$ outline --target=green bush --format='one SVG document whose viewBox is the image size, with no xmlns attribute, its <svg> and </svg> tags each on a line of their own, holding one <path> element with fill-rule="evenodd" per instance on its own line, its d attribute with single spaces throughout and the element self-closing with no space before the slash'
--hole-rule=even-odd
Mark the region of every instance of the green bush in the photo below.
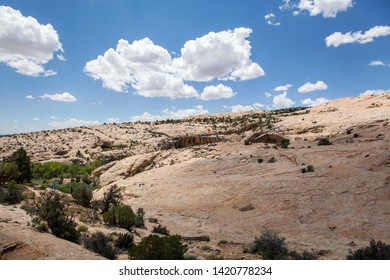
<svg viewBox="0 0 390 280">
<path fill-rule="evenodd" d="M 88 208 L 93 197 L 92 191 L 92 187 L 91 186 L 84 183 L 70 183 L 72 184 L 71 189 L 71 194 L 74 199 L 81 205 Z"/>
<path fill-rule="evenodd" d="M 314 166 L 312 165 L 308 165 L 307 168 L 307 172 L 314 172 Z"/>
<path fill-rule="evenodd" d="M 13 182 L 12 182 L 8 184 L 6 188 L 0 187 L 0 203 L 15 204 L 16 204 L 23 200 L 23 195 L 22 193 L 23 189 L 19 186 Z"/>
<path fill-rule="evenodd" d="M 88 231 L 88 227 L 85 225 L 80 225 L 77 229 L 77 230 L 79 233 L 83 232 L 87 232 Z"/>
<path fill-rule="evenodd" d="M 259 238 L 256 237 L 254 242 L 249 249 L 249 253 L 256 254 L 260 255 L 264 260 L 280 260 L 288 258 L 288 251 L 287 247 L 285 243 L 285 238 L 279 236 L 267 230 L 266 232 L 262 234 Z"/>
<path fill-rule="evenodd" d="M 305 250 L 301 253 L 297 253 L 296 251 L 292 251 L 289 253 L 290 259 L 295 260 L 317 260 L 319 257 L 318 253 L 314 252 L 310 252 Z"/>
<path fill-rule="evenodd" d="M 281 141 L 281 147 L 284 148 L 288 148 L 288 147 L 290 144 L 290 140 L 285 138 L 284 137 Z"/>
<path fill-rule="evenodd" d="M 320 138 L 318 141 L 318 145 L 330 145 L 332 144 L 329 140 L 328 138 Z"/>
<path fill-rule="evenodd" d="M 19 172 L 18 167 L 16 164 L 16 163 L 11 162 L 7 162 L 3 163 L 4 162 L 0 162 L 0 186 L 4 186 L 6 184 L 4 183 L 15 181 L 18 179 L 21 173 Z"/>
<path fill-rule="evenodd" d="M 93 234 L 92 233 L 91 237 L 86 237 L 83 242 L 85 247 L 90 250 L 106 258 L 111 260 L 116 259 L 117 255 L 117 251 L 115 249 L 110 243 L 111 239 L 105 235 L 101 232 L 97 232 Z"/>
<path fill-rule="evenodd" d="M 165 236 L 161 237 L 157 235 L 150 235 L 143 238 L 141 242 L 137 246 L 133 246 L 129 251 L 129 258 L 139 260 L 183 260 L 185 252 L 188 250 L 188 246 L 181 243 L 181 237 L 177 235 L 171 236 Z"/>
<path fill-rule="evenodd" d="M 103 219 L 104 223 L 111 226 L 115 226 L 129 230 L 135 225 L 136 217 L 136 216 L 130 206 L 124 205 L 121 205 L 117 206 L 112 206 L 107 212 L 103 214 Z"/>
<path fill-rule="evenodd" d="M 125 250 L 127 250 L 133 246 L 134 246 L 134 237 L 130 234 L 127 233 L 123 234 L 121 232 L 115 242 L 115 246 L 120 249 Z"/>
<path fill-rule="evenodd" d="M 7 159 L 7 161 L 12 162 L 14 162 L 18 167 L 20 174 L 16 180 L 18 183 L 31 182 L 32 176 L 31 170 L 30 167 L 30 158 L 31 157 L 27 156 L 27 152 L 22 148 L 20 148 L 12 154 L 10 158 Z"/>
<path fill-rule="evenodd" d="M 355 251 L 350 251 L 346 258 L 349 260 L 390 260 L 390 245 L 383 243 L 380 241 L 376 241 L 372 239 L 369 246 L 362 248 L 358 249 Z"/>
<path fill-rule="evenodd" d="M 139 227 L 144 227 L 145 225 L 144 219 L 145 213 L 143 209 L 144 208 L 138 208 L 137 210 L 135 223 L 135 227 L 141 228 Z"/>
<path fill-rule="evenodd" d="M 106 192 L 104 192 L 103 198 L 101 204 L 102 209 L 101 213 L 103 214 L 107 212 L 110 208 L 112 206 L 116 206 L 120 204 L 122 200 L 123 196 L 122 195 L 122 188 L 121 188 L 116 185 L 112 185 Z"/>
<path fill-rule="evenodd" d="M 163 226 L 159 225 L 158 226 L 154 226 L 152 232 L 155 233 L 163 235 L 169 236 L 169 230 L 165 227 L 167 226 Z"/>
<path fill-rule="evenodd" d="M 65 212 L 65 206 L 61 199 L 60 194 L 52 192 L 43 196 L 37 207 L 38 216 L 42 219 L 46 221 L 53 234 L 58 237 L 64 239 L 77 243 L 79 241 L 80 233 L 76 229 L 76 224 L 71 217 L 67 216 Z"/>
</svg>

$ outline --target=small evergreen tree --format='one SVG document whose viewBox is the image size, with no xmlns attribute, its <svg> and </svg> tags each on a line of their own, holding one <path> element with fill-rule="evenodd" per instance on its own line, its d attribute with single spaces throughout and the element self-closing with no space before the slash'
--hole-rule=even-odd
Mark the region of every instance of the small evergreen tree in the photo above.
<svg viewBox="0 0 390 280">
<path fill-rule="evenodd" d="M 73 218 L 68 217 L 65 212 L 65 206 L 61 199 L 60 194 L 52 192 L 42 197 L 42 199 L 38 205 L 37 210 L 38 216 L 42 219 L 46 221 L 53 234 L 58 237 L 64 239 L 78 243 L 80 235 L 76 228 L 76 224 L 73 220 Z"/>
<path fill-rule="evenodd" d="M 383 243 L 380 241 L 376 241 L 372 239 L 369 246 L 362 248 L 358 249 L 353 252 L 351 250 L 347 256 L 348 261 L 349 260 L 390 260 L 390 245 Z"/>
<path fill-rule="evenodd" d="M 88 249 L 106 258 L 111 260 L 116 259 L 117 255 L 117 251 L 115 249 L 110 243 L 110 238 L 105 235 L 101 232 L 96 232 L 91 235 L 91 237 L 88 237 L 84 239 L 84 246 Z"/>
<path fill-rule="evenodd" d="M 4 186 L 7 182 L 15 181 L 19 178 L 21 174 L 18 169 L 18 165 L 17 167 L 16 163 L 10 162 L 0 162 L 0 186 Z"/>
<path fill-rule="evenodd" d="M 18 169 L 20 173 L 20 175 L 17 180 L 18 183 L 31 182 L 32 176 L 32 174 L 30 168 L 30 158 L 31 157 L 27 156 L 27 152 L 22 148 L 20 148 L 12 154 L 8 161 L 13 162 L 18 166 Z"/>
<path fill-rule="evenodd" d="M 112 206 L 116 206 L 120 204 L 121 202 L 123 197 L 121 191 L 122 193 L 122 188 L 121 188 L 116 185 L 112 185 L 104 194 L 102 201 L 102 209 L 101 213 L 103 214 L 107 212 L 110 208 Z"/>
<path fill-rule="evenodd" d="M 183 260 L 185 252 L 188 250 L 188 246 L 181 243 L 181 237 L 177 235 L 171 236 L 167 236 L 161 237 L 157 235 L 150 235 L 143 238 L 139 245 L 130 248 L 129 253 L 129 258 L 139 260 Z"/>
<path fill-rule="evenodd" d="M 91 186 L 84 183 L 74 183 L 72 186 L 71 190 L 71 194 L 74 199 L 81 205 L 85 207 L 89 207 L 90 205 L 90 203 L 93 197 L 92 191 L 92 187 Z"/>
<path fill-rule="evenodd" d="M 136 217 L 136 216 L 130 206 L 124 205 L 120 205 L 116 206 L 112 206 L 107 212 L 103 214 L 103 220 L 106 224 L 111 226 L 115 226 L 129 230 L 135 225 Z"/>
<path fill-rule="evenodd" d="M 255 253 L 260 255 L 263 259 L 268 260 L 278 260 L 287 259 L 288 255 L 288 251 L 287 247 L 285 243 L 285 238 L 281 237 L 268 230 L 258 238 L 256 237 L 254 242 L 252 246 L 249 250 L 250 253 Z"/>
</svg>

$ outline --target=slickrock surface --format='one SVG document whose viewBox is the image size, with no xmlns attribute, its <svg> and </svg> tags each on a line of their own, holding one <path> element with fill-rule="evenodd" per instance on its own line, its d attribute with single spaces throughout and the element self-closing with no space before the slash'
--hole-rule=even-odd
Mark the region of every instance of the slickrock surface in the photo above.
<svg viewBox="0 0 390 280">
<path fill-rule="evenodd" d="M 33 161 L 71 161 L 85 162 L 96 158 L 112 160 L 107 164 L 94 171 L 94 175 L 103 187 L 94 194 L 95 198 L 101 197 L 106 189 L 114 184 L 124 188 L 124 202 L 134 208 L 143 207 L 147 218 L 155 218 L 169 229 L 171 233 L 186 236 L 210 236 L 208 246 L 225 258 L 251 258 L 241 252 L 243 248 L 268 228 L 285 237 L 289 248 L 299 251 L 315 249 L 328 251 L 322 258 L 329 259 L 344 259 L 349 250 L 368 245 L 371 238 L 390 244 L 390 92 L 385 94 L 339 99 L 316 107 L 293 112 L 286 111 L 258 119 L 263 112 L 250 112 L 239 114 L 224 115 L 204 116 L 172 124 L 115 124 L 27 134 L 0 138 L 1 156 L 7 156 L 21 146 L 28 150 Z M 271 133 L 290 140 L 289 148 L 284 149 L 271 143 L 244 143 L 246 139 L 263 133 Z M 174 148 L 166 149 L 167 145 L 182 137 L 195 137 L 199 135 L 221 140 Z M 0 223 L 0 233 L 6 235 L 20 227 L 18 223 Z M 80 249 L 78 255 L 56 255 L 53 242 L 53 258 L 93 258 Z M 23 230 L 36 238 L 44 236 L 51 240 L 49 235 L 33 232 L 27 228 Z M 202 254 L 197 243 L 190 243 L 190 252 Z M 318 146 L 319 138 L 328 138 L 332 145 Z M 314 172 L 300 172 L 309 165 L 314 166 Z M 55 239 L 59 247 L 67 241 Z M 33 246 L 25 238 L 19 237 L 20 241 Z M 37 258 L 46 258 L 40 250 Z M 215 120 L 201 122 L 202 117 Z M 0 206 L 0 212 L 5 210 L 5 206 Z M 16 208 L 15 213 L 22 211 Z"/>
</svg>

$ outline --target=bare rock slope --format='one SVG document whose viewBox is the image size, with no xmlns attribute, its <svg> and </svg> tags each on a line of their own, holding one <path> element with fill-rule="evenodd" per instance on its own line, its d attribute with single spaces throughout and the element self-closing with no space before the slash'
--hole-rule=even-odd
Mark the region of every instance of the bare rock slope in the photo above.
<svg viewBox="0 0 390 280">
<path fill-rule="evenodd" d="M 315 249 L 327 252 L 324 258 L 333 259 L 343 259 L 350 249 L 367 245 L 370 238 L 390 243 L 390 93 L 349 98 L 332 101 L 313 108 L 301 110 L 286 110 L 268 113 L 259 111 L 232 115 L 201 116 L 175 123 L 127 124 L 115 124 L 1 137 L 2 156 L 10 154 L 20 146 L 25 146 L 34 161 L 56 160 L 85 162 L 97 158 L 110 159 L 110 163 L 94 171 L 94 175 L 103 187 L 94 194 L 96 198 L 101 197 L 106 189 L 114 184 L 124 188 L 125 197 L 124 202 L 134 208 L 143 207 L 148 218 L 156 218 L 174 234 L 186 236 L 210 236 L 210 247 L 220 251 L 224 258 L 243 258 L 242 247 L 251 242 L 265 230 L 270 229 L 285 237 L 290 248 L 298 251 Z M 286 150 L 270 139 L 267 143 L 255 143 L 244 141 L 268 133 L 291 140 Z M 190 145 L 173 145 L 180 139 L 195 139 L 195 135 L 202 135 L 208 141 L 182 140 Z M 317 145 L 320 138 L 327 138 L 333 145 Z M 310 165 L 314 168 L 314 172 L 301 172 Z M 227 244 L 232 244 L 233 248 L 226 249 Z"/>
</svg>

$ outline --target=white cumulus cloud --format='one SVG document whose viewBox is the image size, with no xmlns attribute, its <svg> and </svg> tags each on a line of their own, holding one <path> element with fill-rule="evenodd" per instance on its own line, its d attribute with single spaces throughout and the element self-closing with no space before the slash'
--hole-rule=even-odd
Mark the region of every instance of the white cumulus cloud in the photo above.
<svg viewBox="0 0 390 280">
<path fill-rule="evenodd" d="M 287 84 L 285 85 L 279 86 L 274 89 L 274 91 L 281 91 L 285 92 L 283 91 L 288 91 L 290 87 L 291 88 L 293 85 L 291 84 Z"/>
<path fill-rule="evenodd" d="M 143 113 L 142 115 L 134 116 L 131 117 L 131 121 L 135 122 L 138 121 L 154 121 L 158 120 L 175 119 L 180 119 L 192 116 L 208 114 L 208 110 L 203 107 L 202 105 L 198 105 L 191 109 L 185 109 L 171 110 L 167 109 L 162 111 L 161 114 L 158 114 L 154 115 L 147 112 Z"/>
<path fill-rule="evenodd" d="M 33 120 L 36 121 L 40 121 L 40 119 L 36 117 L 34 117 Z"/>
<path fill-rule="evenodd" d="M 276 26 L 280 26 L 281 24 L 281 22 L 277 20 L 276 16 L 274 15 L 276 14 L 270 13 L 268 15 L 267 13 L 264 17 L 265 20 L 268 25 Z"/>
<path fill-rule="evenodd" d="M 28 95 L 23 98 L 28 99 L 34 99 L 36 98 L 31 95 Z"/>
<path fill-rule="evenodd" d="M 64 121 L 57 121 L 49 123 L 49 125 L 58 128 L 67 128 L 71 127 L 88 126 L 99 125 L 100 123 L 100 122 L 96 120 L 90 121 L 92 120 L 81 120 L 74 118 L 70 118 Z"/>
<path fill-rule="evenodd" d="M 386 92 L 390 92 L 390 89 L 386 90 L 381 89 L 378 89 L 374 90 L 367 90 L 364 92 L 360 93 L 359 97 L 360 96 L 362 96 L 373 95 L 382 94 Z"/>
<path fill-rule="evenodd" d="M 322 81 L 317 81 L 315 84 L 308 82 L 303 85 L 302 86 L 298 88 L 298 92 L 301 93 L 306 93 L 319 90 L 324 90 L 328 89 L 328 86 Z"/>
<path fill-rule="evenodd" d="M 279 109 L 284 108 L 288 108 L 293 106 L 296 102 L 287 97 L 287 93 L 285 90 L 285 92 L 279 95 L 276 95 L 273 99 L 273 107 Z"/>
<path fill-rule="evenodd" d="M 268 92 L 265 92 L 264 95 L 266 98 L 272 97 L 274 95 Z"/>
<path fill-rule="evenodd" d="M 321 98 L 314 99 L 314 100 L 310 98 L 304 99 L 301 103 L 304 105 L 310 106 L 312 107 L 317 106 L 323 103 L 325 103 L 331 100 L 328 99 L 323 97 L 319 97 Z"/>
<path fill-rule="evenodd" d="M 372 61 L 368 64 L 371 66 L 386 66 L 384 62 L 379 60 L 375 60 L 373 61 Z"/>
<path fill-rule="evenodd" d="M 324 18 L 335 18 L 338 13 L 347 11 L 347 9 L 353 7 L 353 0 L 300 0 L 296 7 L 301 11 L 308 11 L 311 16 L 316 16 L 322 14 Z"/>
<path fill-rule="evenodd" d="M 87 62 L 84 68 L 84 72 L 96 80 L 101 80 L 104 87 L 119 92 L 127 92 L 129 86 L 133 87 L 139 95 L 147 97 L 164 97 L 179 98 L 198 97 L 196 90 L 191 86 L 184 84 L 183 80 L 177 76 L 171 64 L 172 60 L 171 56 L 168 51 L 160 46 L 156 45 L 148 38 L 136 41 L 130 44 L 126 40 L 120 39 L 115 50 L 111 48 L 102 55 L 98 56 L 97 59 Z"/>
<path fill-rule="evenodd" d="M 4 63 L 10 67 L 15 69 L 18 73 L 29 76 L 48 76 L 55 75 L 57 72 L 50 70 L 45 70 L 44 64 L 53 59 L 53 54 L 58 51 L 63 51 L 62 46 L 57 32 L 51 24 L 41 24 L 34 18 L 30 16 L 26 17 L 19 11 L 7 6 L 0 6 L 0 62 Z"/>
<path fill-rule="evenodd" d="M 184 80 L 199 81 L 210 81 L 214 79 L 243 80 L 250 80 L 265 75 L 265 73 L 261 66 L 251 60 L 251 47 L 250 42 L 246 39 L 251 35 L 252 29 L 242 27 L 237 29 L 218 32 L 211 32 L 204 36 L 196 39 L 187 41 L 181 50 L 181 56 L 173 60 L 173 65 L 177 70 Z"/>
<path fill-rule="evenodd" d="M 39 97 L 44 100 L 48 99 L 53 101 L 68 102 L 73 102 L 77 101 L 76 97 L 71 94 L 67 92 L 65 92 L 61 94 L 58 93 L 54 94 L 48 94 L 40 95 Z"/>
<path fill-rule="evenodd" d="M 230 109 L 232 113 L 233 112 L 243 112 L 255 110 L 259 110 L 260 108 L 264 107 L 264 105 L 260 103 L 255 103 L 251 105 L 239 105 L 241 104 L 230 106 L 224 106 L 225 109 Z"/>
<path fill-rule="evenodd" d="M 365 43 L 373 42 L 375 38 L 379 37 L 388 36 L 390 35 L 390 26 L 376 26 L 364 32 L 360 31 L 354 32 L 348 32 L 344 34 L 340 32 L 336 32 L 328 36 L 325 40 L 327 47 L 332 46 L 337 47 L 344 44 L 356 43 L 361 44 L 367 44 Z"/>
<path fill-rule="evenodd" d="M 233 89 L 227 86 L 220 84 L 216 86 L 206 86 L 200 96 L 200 99 L 205 100 L 217 99 L 230 98 L 234 97 L 237 94 L 233 92 Z"/>
<path fill-rule="evenodd" d="M 120 119 L 116 117 L 111 117 L 107 118 L 107 121 L 110 123 L 116 123 L 120 122 Z"/>
</svg>

